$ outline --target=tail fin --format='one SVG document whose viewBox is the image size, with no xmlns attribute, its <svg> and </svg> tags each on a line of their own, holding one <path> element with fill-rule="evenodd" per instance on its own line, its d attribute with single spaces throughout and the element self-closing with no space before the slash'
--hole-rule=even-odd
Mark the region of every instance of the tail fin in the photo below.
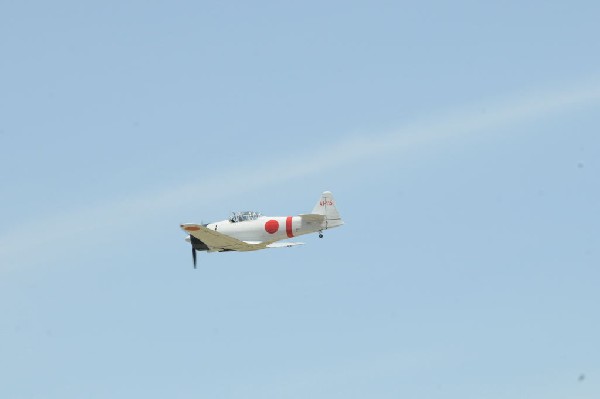
<svg viewBox="0 0 600 399">
<path fill-rule="evenodd" d="M 336 207 L 336 203 L 331 192 L 325 190 L 322 194 L 319 200 L 313 209 L 311 214 L 324 215 L 325 217 L 325 229 L 339 226 L 344 224 L 338 211 Z"/>
</svg>

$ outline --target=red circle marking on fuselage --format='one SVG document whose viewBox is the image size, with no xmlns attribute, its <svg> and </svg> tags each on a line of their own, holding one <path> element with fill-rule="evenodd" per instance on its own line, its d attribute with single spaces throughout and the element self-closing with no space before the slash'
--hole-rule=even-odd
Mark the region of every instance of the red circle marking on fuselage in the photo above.
<svg viewBox="0 0 600 399">
<path fill-rule="evenodd" d="M 276 220 L 270 220 L 265 223 L 265 229 L 267 233 L 272 234 L 276 233 L 278 231 L 279 227 L 279 222 Z"/>
</svg>

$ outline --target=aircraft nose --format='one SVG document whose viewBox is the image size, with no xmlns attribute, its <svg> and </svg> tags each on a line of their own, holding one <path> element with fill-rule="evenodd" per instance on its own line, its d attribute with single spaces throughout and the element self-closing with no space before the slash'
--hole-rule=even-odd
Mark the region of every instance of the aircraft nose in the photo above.
<svg viewBox="0 0 600 399">
<path fill-rule="evenodd" d="M 191 243 L 191 239 L 189 235 L 185 238 L 185 240 L 186 242 Z"/>
</svg>

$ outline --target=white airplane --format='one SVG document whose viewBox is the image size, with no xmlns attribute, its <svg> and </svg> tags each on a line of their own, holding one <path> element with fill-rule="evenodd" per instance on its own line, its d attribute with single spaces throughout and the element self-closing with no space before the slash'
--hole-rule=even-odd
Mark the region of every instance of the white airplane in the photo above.
<svg viewBox="0 0 600 399">
<path fill-rule="evenodd" d="M 194 268 L 196 268 L 196 251 L 218 252 L 233 251 L 253 251 L 267 248 L 290 247 L 304 244 L 299 242 L 279 241 L 306 234 L 318 232 L 320 238 L 324 237 L 321 231 L 340 226 L 344 224 L 336 208 L 334 199 L 331 192 L 325 190 L 310 214 L 303 214 L 296 216 L 278 217 L 264 216 L 257 212 L 248 211 L 242 212 L 233 212 L 229 219 L 207 224 L 181 224 L 180 227 L 190 235 L 184 239 L 192 245 Z"/>
</svg>

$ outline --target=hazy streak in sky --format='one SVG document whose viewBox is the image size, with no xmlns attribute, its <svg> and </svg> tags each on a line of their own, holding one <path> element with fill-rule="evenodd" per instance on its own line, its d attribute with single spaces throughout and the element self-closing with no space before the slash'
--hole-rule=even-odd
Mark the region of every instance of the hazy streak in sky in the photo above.
<svg viewBox="0 0 600 399">
<path fill-rule="evenodd" d="M 556 113 L 591 104 L 600 100 L 600 85 L 595 82 L 563 89 L 518 95 L 500 102 L 481 104 L 431 116 L 427 120 L 414 122 L 391 132 L 348 137 L 332 143 L 316 152 L 311 148 L 294 155 L 298 159 L 307 160 L 300 163 L 290 163 L 288 158 L 273 161 L 240 171 L 236 169 L 216 175 L 211 178 L 175 187 L 161 187 L 158 191 L 135 194 L 131 198 L 114 200 L 92 207 L 86 207 L 57 215 L 50 215 L 44 220 L 33 221 L 0 235 L 0 266 L 22 264 L 27 262 L 26 254 L 31 254 L 33 244 L 38 253 L 53 251 L 61 252 L 87 237 L 101 237 L 109 231 L 113 234 L 128 235 L 131 231 L 128 225 L 151 218 L 153 214 L 192 204 L 205 204 L 227 196 L 239 195 L 247 191 L 314 174 L 325 169 L 333 169 L 356 162 L 398 153 L 402 151 L 418 151 L 421 147 L 435 145 L 455 139 L 464 138 L 518 122 L 550 117 Z M 236 181 L 236 185 L 222 184 L 227 181 Z M 503 134 L 511 134 L 507 129 Z M 35 245 L 31 240 L 35 235 Z M 174 220 L 175 225 L 180 221 Z"/>
</svg>

